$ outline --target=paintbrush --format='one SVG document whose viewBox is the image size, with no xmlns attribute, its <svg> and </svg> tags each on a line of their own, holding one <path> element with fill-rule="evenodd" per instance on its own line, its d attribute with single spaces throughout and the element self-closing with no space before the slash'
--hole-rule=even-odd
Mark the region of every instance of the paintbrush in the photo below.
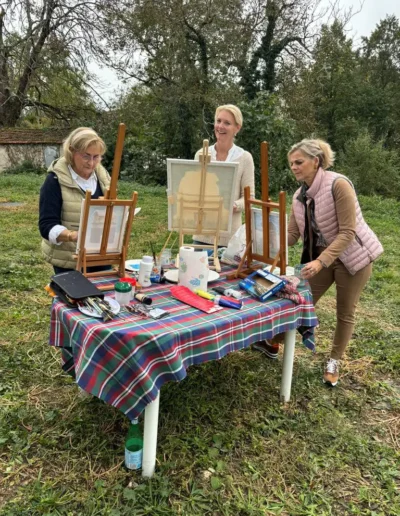
<svg viewBox="0 0 400 516">
<path fill-rule="evenodd" d="M 150 247 L 152 252 L 154 263 L 154 265 L 157 265 L 157 259 L 153 244 L 154 243 L 150 242 Z"/>
</svg>

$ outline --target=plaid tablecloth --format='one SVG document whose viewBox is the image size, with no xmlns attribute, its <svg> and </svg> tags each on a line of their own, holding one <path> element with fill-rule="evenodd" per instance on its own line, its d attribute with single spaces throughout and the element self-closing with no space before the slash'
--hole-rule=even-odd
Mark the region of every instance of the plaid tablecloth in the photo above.
<svg viewBox="0 0 400 516">
<path fill-rule="evenodd" d="M 153 306 L 167 310 L 171 315 L 161 320 L 145 319 L 127 312 L 121 312 L 114 320 L 104 323 L 99 319 L 89 317 L 55 299 L 51 311 L 50 345 L 62 348 L 65 362 L 70 373 L 74 374 L 80 387 L 119 409 L 132 419 L 138 416 L 150 402 L 154 401 L 163 384 L 171 380 L 179 381 L 186 377 L 188 366 L 222 358 L 230 352 L 239 350 L 255 342 L 295 328 L 303 334 L 303 342 L 309 349 L 314 350 L 313 329 L 318 323 L 310 295 L 306 289 L 302 292 L 307 300 L 306 304 L 296 305 L 292 301 L 274 298 L 262 304 L 249 297 L 243 298 L 243 310 L 225 309 L 212 314 L 207 314 L 179 302 L 169 295 L 170 284 L 151 286 L 143 291 L 153 298 Z M 239 281 L 222 279 L 208 286 L 236 286 Z M 118 278 L 106 278 L 92 279 L 98 285 L 113 284 Z M 114 296 L 113 290 L 106 295 Z"/>
</svg>

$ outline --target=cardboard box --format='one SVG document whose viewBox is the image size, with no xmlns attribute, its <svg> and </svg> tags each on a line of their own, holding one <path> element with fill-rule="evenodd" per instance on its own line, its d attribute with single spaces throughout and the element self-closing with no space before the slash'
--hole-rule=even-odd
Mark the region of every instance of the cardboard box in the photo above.
<svg viewBox="0 0 400 516">
<path fill-rule="evenodd" d="M 260 269 L 256 271 L 243 280 L 239 282 L 239 286 L 258 300 L 264 302 L 284 287 L 287 282 L 283 279 L 276 275 L 271 273 L 266 269 Z"/>
</svg>

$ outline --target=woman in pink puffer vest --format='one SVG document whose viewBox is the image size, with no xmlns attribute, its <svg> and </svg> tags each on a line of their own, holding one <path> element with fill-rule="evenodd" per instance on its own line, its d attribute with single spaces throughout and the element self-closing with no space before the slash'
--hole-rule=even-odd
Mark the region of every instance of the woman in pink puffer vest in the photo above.
<svg viewBox="0 0 400 516">
<path fill-rule="evenodd" d="M 363 289 L 371 275 L 373 262 L 383 251 L 382 245 L 364 220 L 352 183 L 345 176 L 326 170 L 334 163 L 334 154 L 329 144 L 321 140 L 303 140 L 291 148 L 288 154 L 291 169 L 297 180 L 303 184 L 294 194 L 292 209 L 288 230 L 288 244 L 293 245 L 301 238 L 303 245 L 301 263 L 305 264 L 301 275 L 309 281 L 315 304 L 334 282 L 336 286 L 337 320 L 332 349 L 324 371 L 324 382 L 332 386 L 337 384 L 339 376 L 339 362 L 353 333 L 356 307 Z M 272 358 L 276 356 L 280 340 L 278 335 L 272 341 L 256 347 Z"/>
</svg>

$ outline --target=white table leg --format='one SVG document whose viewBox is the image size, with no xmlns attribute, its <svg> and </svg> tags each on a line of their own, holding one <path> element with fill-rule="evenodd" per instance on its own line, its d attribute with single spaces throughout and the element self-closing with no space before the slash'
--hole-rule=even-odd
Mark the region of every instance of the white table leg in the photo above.
<svg viewBox="0 0 400 516">
<path fill-rule="evenodd" d="M 153 476 L 155 469 L 156 459 L 158 426 L 159 408 L 160 394 L 159 392 L 156 399 L 145 408 L 144 421 L 143 451 L 142 466 L 142 476 L 148 478 Z"/>
<path fill-rule="evenodd" d="M 287 402 L 290 400 L 292 377 L 294 357 L 295 345 L 296 329 L 285 332 L 284 343 L 283 366 L 281 386 L 280 397 L 282 402 Z"/>
</svg>

